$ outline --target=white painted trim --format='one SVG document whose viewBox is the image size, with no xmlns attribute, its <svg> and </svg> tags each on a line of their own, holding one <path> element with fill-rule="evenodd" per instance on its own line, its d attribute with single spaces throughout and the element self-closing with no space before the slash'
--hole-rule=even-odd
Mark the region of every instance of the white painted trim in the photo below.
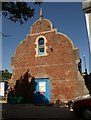
<svg viewBox="0 0 91 120">
<path fill-rule="evenodd" d="M 51 32 L 55 32 L 54 31 L 56 32 L 56 29 L 51 29 L 53 30 L 43 32 L 31 34 L 27 34 L 27 38 L 29 36 L 39 35 Z"/>
<path fill-rule="evenodd" d="M 47 51 L 47 46 L 46 45 L 47 41 L 45 36 L 41 35 L 37 37 L 35 43 L 36 47 L 35 50 L 36 52 L 35 57 L 46 56 L 48 55 L 46 49 Z M 38 52 L 38 42 L 39 38 L 42 38 L 40 37 L 44 38 L 44 54 L 40 54 L 39 56 Z"/>
</svg>

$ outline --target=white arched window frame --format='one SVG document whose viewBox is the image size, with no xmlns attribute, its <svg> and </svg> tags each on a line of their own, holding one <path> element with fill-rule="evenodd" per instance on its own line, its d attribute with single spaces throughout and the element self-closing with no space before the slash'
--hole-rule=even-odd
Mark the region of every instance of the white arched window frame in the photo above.
<svg viewBox="0 0 91 120">
<path fill-rule="evenodd" d="M 36 53 L 35 57 L 43 56 L 47 56 L 47 51 L 46 53 L 47 47 L 46 45 L 47 41 L 45 37 L 46 36 L 43 36 L 39 35 L 41 36 L 37 37 L 35 44 L 36 44 L 36 48 L 35 49 Z"/>
</svg>

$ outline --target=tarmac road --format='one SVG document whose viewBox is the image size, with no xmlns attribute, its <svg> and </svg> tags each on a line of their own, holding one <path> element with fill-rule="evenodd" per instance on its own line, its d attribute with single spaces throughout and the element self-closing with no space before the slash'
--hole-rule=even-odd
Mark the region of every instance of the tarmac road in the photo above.
<svg viewBox="0 0 91 120">
<path fill-rule="evenodd" d="M 74 112 L 69 110 L 69 108 L 67 108 L 56 106 L 41 106 L 29 104 L 11 104 L 3 103 L 2 106 L 2 118 L 6 118 L 11 120 L 19 118 L 17 119 L 22 119 L 26 118 L 24 119 L 39 118 L 60 118 L 60 120 L 83 120 L 81 119 L 80 119 L 76 116 Z"/>
</svg>

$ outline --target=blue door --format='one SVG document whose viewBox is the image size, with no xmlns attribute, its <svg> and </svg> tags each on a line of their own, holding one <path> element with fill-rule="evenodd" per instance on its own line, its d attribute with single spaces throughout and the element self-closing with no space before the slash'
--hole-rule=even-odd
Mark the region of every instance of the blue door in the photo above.
<svg viewBox="0 0 91 120">
<path fill-rule="evenodd" d="M 38 100 L 40 103 L 43 102 L 43 100 L 45 100 L 45 102 L 50 102 L 50 82 L 48 78 L 38 78 L 34 80 L 36 81 L 36 95 L 37 95 L 36 100 Z M 41 97 L 38 97 L 41 96 Z M 41 97 L 42 97 L 42 98 Z"/>
</svg>

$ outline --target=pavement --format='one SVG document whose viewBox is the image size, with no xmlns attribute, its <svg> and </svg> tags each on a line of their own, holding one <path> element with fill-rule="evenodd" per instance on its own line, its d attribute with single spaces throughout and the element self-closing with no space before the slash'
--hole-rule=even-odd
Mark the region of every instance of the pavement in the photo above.
<svg viewBox="0 0 91 120">
<path fill-rule="evenodd" d="M 0 120 L 1 120 L 2 116 L 2 104 L 0 104 Z"/>
<path fill-rule="evenodd" d="M 46 119 L 51 118 L 60 118 L 60 120 L 82 120 L 80 119 L 75 115 L 74 111 L 70 111 L 69 108 L 62 107 L 58 106 L 45 106 L 41 105 L 25 104 L 11 104 L 3 103 L 2 106 L 2 118 L 7 119 L 11 119 L 9 120 L 13 119 L 11 120 L 18 119 L 24 119 L 39 118 L 48 118 Z"/>
<path fill-rule="evenodd" d="M 3 103 L 7 103 L 7 101 L 5 100 L 0 100 L 0 120 L 2 119 L 2 105 Z"/>
</svg>

